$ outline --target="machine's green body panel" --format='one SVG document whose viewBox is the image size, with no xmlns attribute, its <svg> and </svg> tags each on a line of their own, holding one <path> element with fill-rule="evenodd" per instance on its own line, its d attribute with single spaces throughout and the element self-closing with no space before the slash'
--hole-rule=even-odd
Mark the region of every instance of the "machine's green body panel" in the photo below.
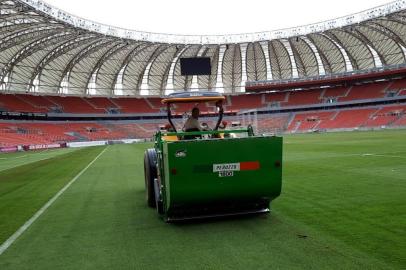
<svg viewBox="0 0 406 270">
<path fill-rule="evenodd" d="M 270 202 L 281 194 L 282 167 L 282 138 L 274 136 L 255 136 L 254 131 L 251 125 L 226 128 L 227 123 L 222 120 L 224 112 L 222 103 L 226 98 L 219 93 L 213 92 L 186 92 L 171 93 L 163 102 L 167 107 L 167 111 L 169 126 L 154 134 L 154 149 L 147 149 L 144 155 L 144 167 L 147 204 L 152 207 L 168 222 L 173 222 L 198 218 L 233 216 L 231 215 L 268 213 Z M 171 104 L 178 103 L 200 103 L 209 101 L 215 102 L 216 111 L 219 116 L 215 126 L 211 129 L 207 126 L 203 128 L 184 128 L 180 131 L 172 120 Z M 190 117 L 198 119 L 199 113 L 195 106 Z"/>
<path fill-rule="evenodd" d="M 282 174 L 282 138 L 271 136 L 199 140 L 161 141 L 160 150 L 158 154 L 158 163 L 162 188 L 163 203 L 166 214 L 170 214 L 173 208 L 178 206 L 210 203 L 217 202 L 241 202 L 259 199 L 271 200 L 280 195 Z M 214 172 L 213 164 L 241 164 L 259 164 L 259 167 L 245 168 L 241 165 L 243 170 L 237 170 L 226 173 Z"/>
</svg>

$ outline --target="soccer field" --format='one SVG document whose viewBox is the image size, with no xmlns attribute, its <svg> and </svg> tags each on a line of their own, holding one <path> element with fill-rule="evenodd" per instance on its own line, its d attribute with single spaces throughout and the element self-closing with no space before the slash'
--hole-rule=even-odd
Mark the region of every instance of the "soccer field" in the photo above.
<svg viewBox="0 0 406 270">
<path fill-rule="evenodd" d="M 151 144 L 119 145 L 55 151 L 0 155 L 0 245 L 11 236 L 60 190 L 73 179 L 72 183 L 0 256 L 0 270 L 17 269 L 406 269 L 406 130 L 292 135 L 284 137 L 283 192 L 271 205 L 272 210 L 269 215 L 177 224 L 168 224 L 159 219 L 156 212 L 146 206 L 144 191 L 143 152 Z"/>
</svg>

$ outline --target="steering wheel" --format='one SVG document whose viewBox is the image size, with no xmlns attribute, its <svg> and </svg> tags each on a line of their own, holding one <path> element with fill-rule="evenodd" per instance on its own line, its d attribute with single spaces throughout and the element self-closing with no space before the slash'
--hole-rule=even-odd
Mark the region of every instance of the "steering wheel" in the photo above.
<svg viewBox="0 0 406 270">
<path fill-rule="evenodd" d="M 207 123 L 203 122 L 201 125 L 203 128 L 203 130 L 208 131 L 212 130 Z"/>
</svg>

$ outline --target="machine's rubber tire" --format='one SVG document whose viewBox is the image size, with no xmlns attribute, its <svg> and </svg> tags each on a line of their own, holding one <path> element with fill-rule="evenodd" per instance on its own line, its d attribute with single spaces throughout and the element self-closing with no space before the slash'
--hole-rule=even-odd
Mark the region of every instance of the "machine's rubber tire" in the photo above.
<svg viewBox="0 0 406 270">
<path fill-rule="evenodd" d="M 144 158 L 144 171 L 145 181 L 146 199 L 148 206 L 155 208 L 156 207 L 156 203 L 154 187 L 154 181 L 157 177 L 157 165 L 156 167 L 157 155 L 155 149 L 151 148 L 145 151 Z"/>
</svg>

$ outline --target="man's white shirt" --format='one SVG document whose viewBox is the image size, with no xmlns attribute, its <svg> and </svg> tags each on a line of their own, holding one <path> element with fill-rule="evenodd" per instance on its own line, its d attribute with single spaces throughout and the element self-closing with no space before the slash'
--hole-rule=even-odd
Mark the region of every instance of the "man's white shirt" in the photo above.
<svg viewBox="0 0 406 270">
<path fill-rule="evenodd" d="M 196 129 L 201 130 L 202 130 L 202 128 L 198 120 L 192 117 L 189 117 L 185 123 L 184 126 L 184 130 Z"/>
</svg>

